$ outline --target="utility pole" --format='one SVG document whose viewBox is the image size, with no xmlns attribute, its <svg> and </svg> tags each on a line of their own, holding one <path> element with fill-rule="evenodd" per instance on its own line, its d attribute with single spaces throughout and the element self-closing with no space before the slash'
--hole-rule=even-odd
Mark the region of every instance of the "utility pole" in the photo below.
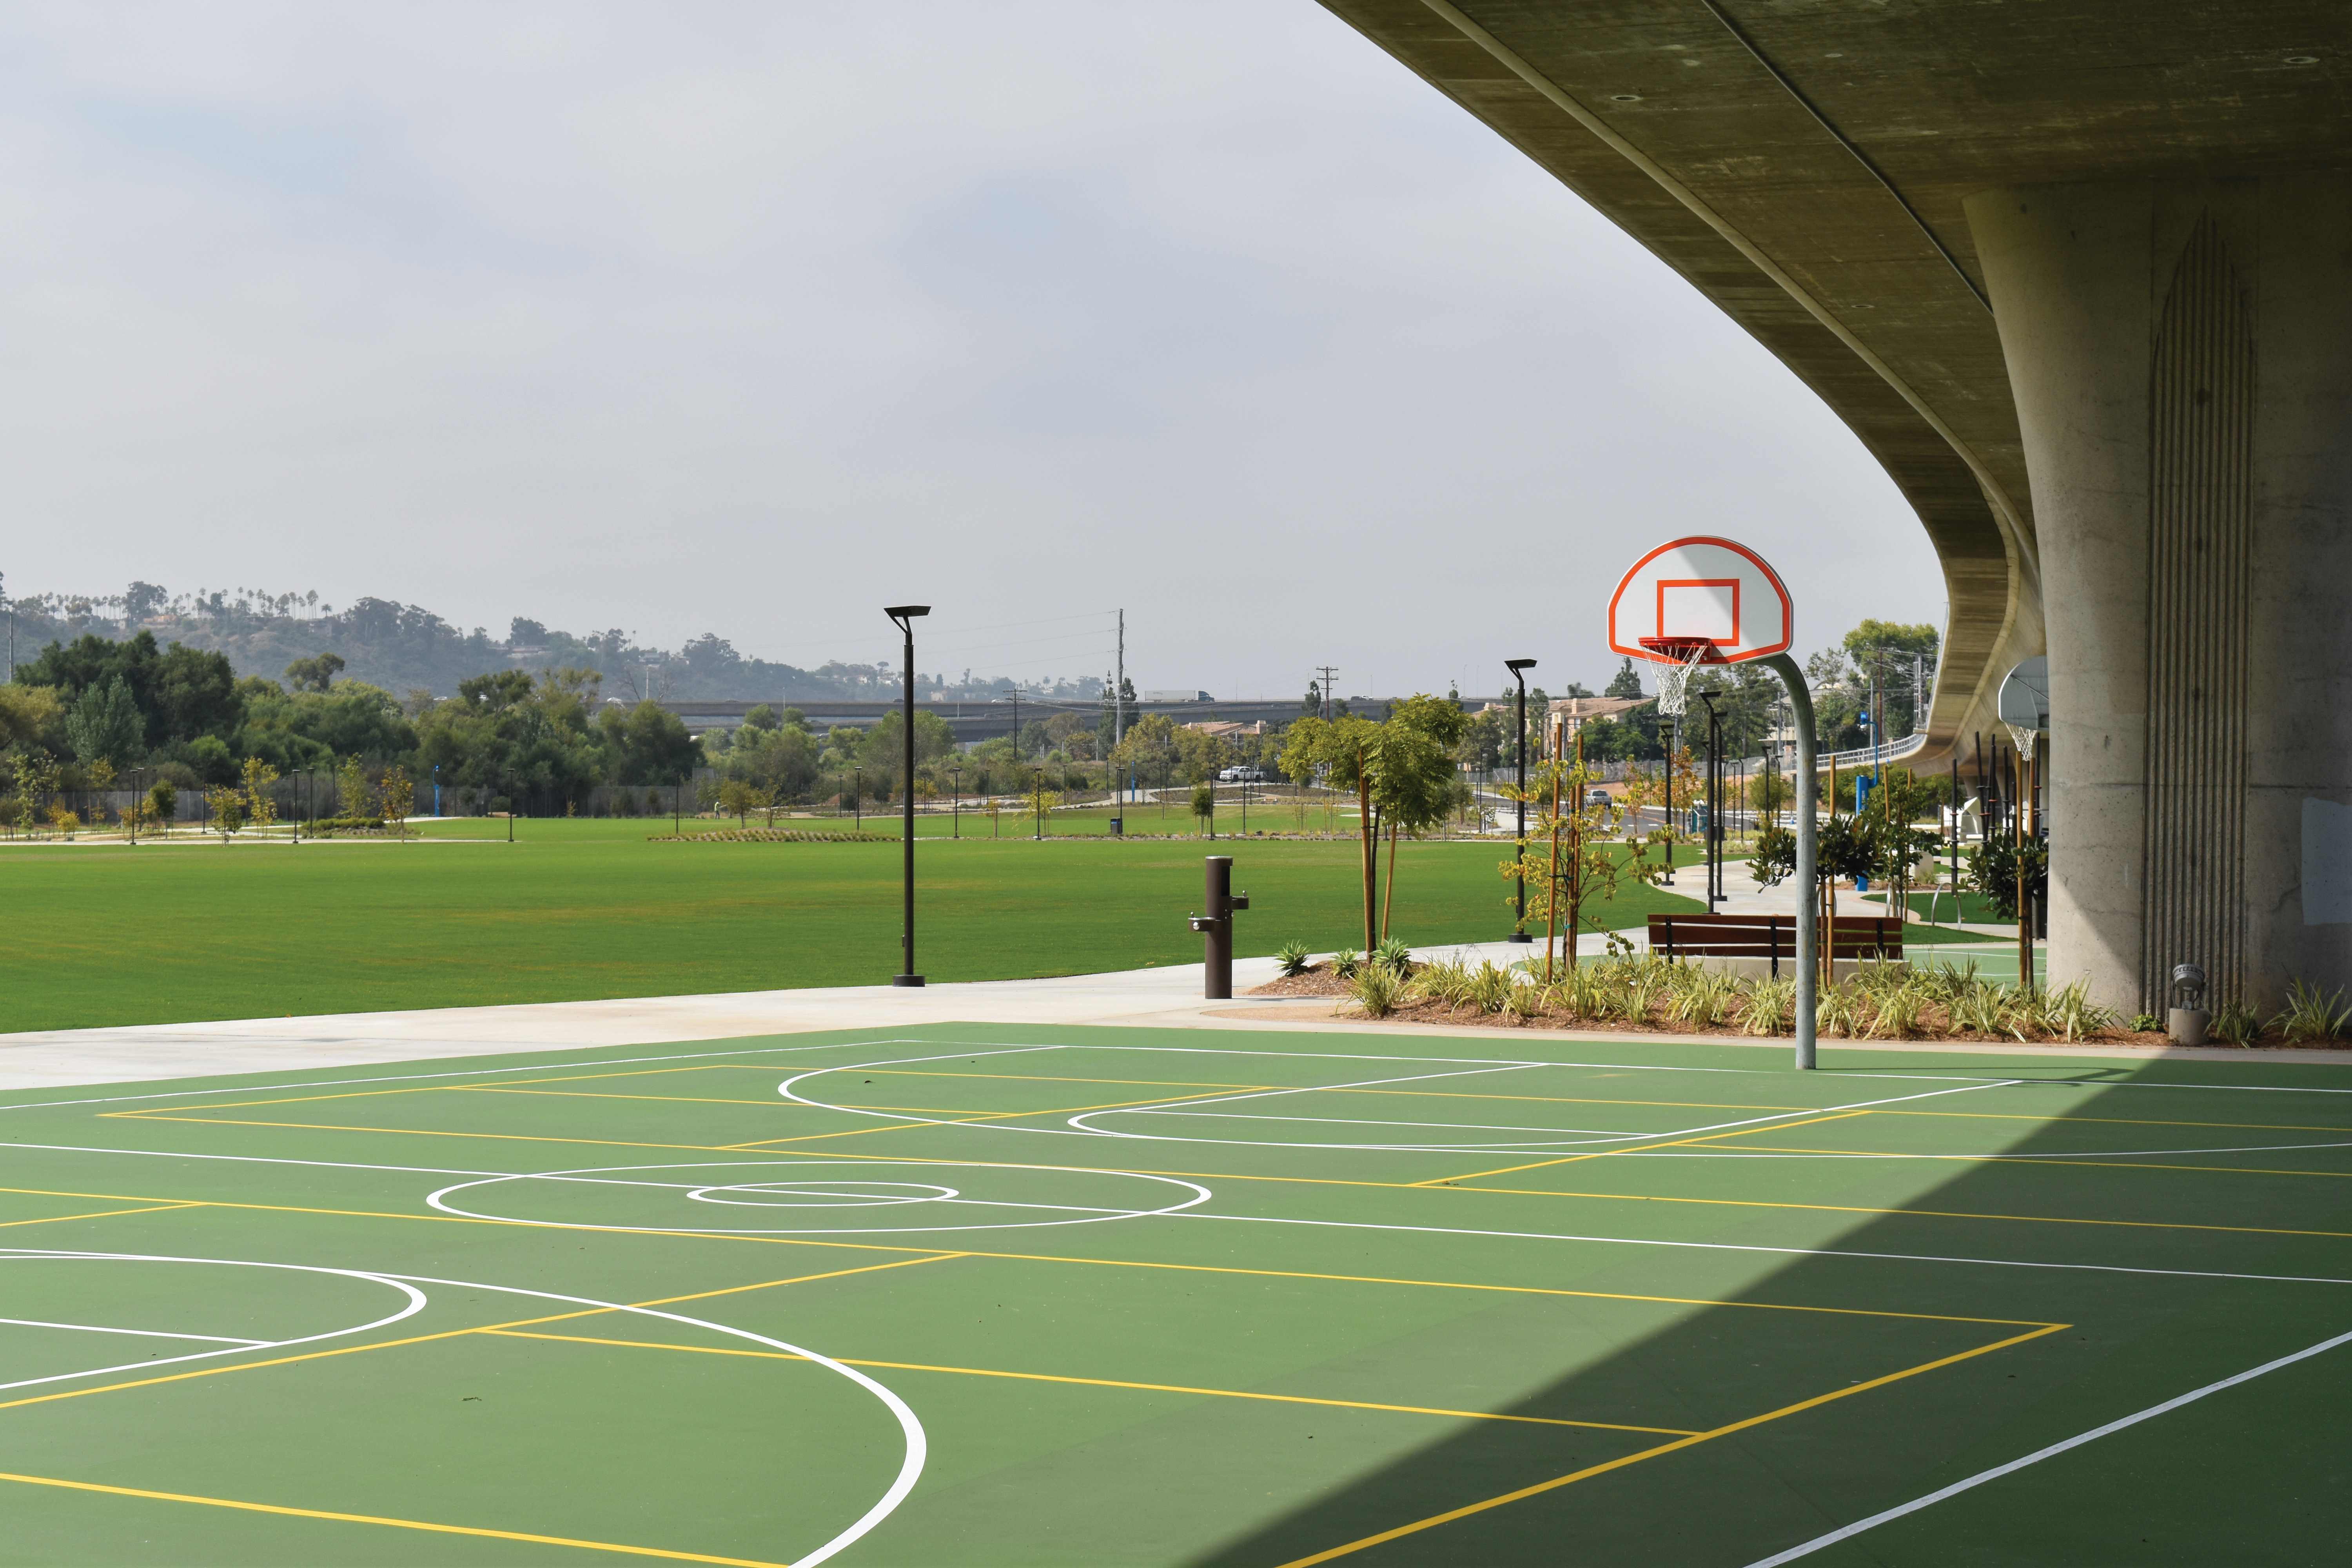
<svg viewBox="0 0 2352 1568">
<path fill-rule="evenodd" d="M 1335 711 L 1333 681 L 1336 676 L 1336 667 L 1326 665 L 1317 668 L 1321 684 L 1321 717 L 1328 722 L 1333 720 Z"/>
<path fill-rule="evenodd" d="M 1117 612 L 1118 623 L 1117 685 L 1113 696 L 1114 716 L 1113 749 L 1123 740 L 1125 679 L 1124 673 L 1124 608 Z"/>
</svg>

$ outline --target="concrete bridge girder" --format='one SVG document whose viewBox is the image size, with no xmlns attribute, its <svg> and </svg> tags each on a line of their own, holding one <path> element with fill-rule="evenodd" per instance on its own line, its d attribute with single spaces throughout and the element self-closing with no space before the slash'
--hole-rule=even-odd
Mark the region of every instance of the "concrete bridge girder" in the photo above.
<svg viewBox="0 0 2352 1568">
<path fill-rule="evenodd" d="M 1943 0 L 1862 7 L 1805 0 L 1324 0 L 1324 4 L 1570 186 L 1722 308 L 1824 398 L 1895 479 L 1937 548 L 1951 604 L 1927 757 L 1990 740 L 1999 679 L 2019 658 L 2047 651 L 2053 685 L 2051 977 L 2086 980 L 2109 1005 L 2154 1011 L 2171 963 L 2201 962 L 2230 994 L 2271 1008 L 2291 977 L 2352 984 L 2352 728 L 2340 678 L 2352 653 L 2352 9 L 2332 0 L 2242 0 L 2230 7 L 2078 0 L 1998 7 Z"/>
</svg>

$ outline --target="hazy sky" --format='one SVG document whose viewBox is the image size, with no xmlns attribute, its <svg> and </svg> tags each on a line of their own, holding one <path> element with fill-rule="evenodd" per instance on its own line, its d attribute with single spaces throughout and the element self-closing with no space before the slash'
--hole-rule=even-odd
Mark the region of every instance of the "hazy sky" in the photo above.
<svg viewBox="0 0 2352 1568">
<path fill-rule="evenodd" d="M 1503 657 L 1532 654 L 1551 681 L 1607 676 L 1598 617 L 1613 578 L 1648 542 L 1701 529 L 1746 539 L 1777 563 L 1798 598 L 1801 651 L 1832 640 L 1862 615 L 1942 621 L 1942 584 L 1919 526 L 1874 463 L 1798 382 L 1663 267 L 1485 129 L 1308 0 L 593 5 L 18 5 L 0 26 L 0 262 L 12 589 L 116 592 L 126 580 L 394 597 L 499 633 L 516 614 L 579 631 L 617 626 L 665 645 L 713 629 L 745 651 L 805 664 L 891 652 L 883 603 L 933 603 L 920 668 L 1029 677 L 1106 668 L 1110 608 L 1128 610 L 1128 671 L 1139 686 L 1288 696 L 1330 661 L 1343 693 L 1499 689 Z"/>
</svg>

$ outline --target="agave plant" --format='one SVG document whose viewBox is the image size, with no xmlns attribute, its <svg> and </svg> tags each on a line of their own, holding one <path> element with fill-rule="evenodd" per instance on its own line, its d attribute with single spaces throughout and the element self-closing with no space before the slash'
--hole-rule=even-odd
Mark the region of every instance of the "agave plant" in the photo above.
<svg viewBox="0 0 2352 1568">
<path fill-rule="evenodd" d="M 1278 949 L 1276 956 L 1281 974 L 1286 977 L 1295 977 L 1305 973 L 1309 966 L 1308 959 L 1309 950 L 1303 942 L 1292 942 Z"/>
<path fill-rule="evenodd" d="M 1384 968 L 1400 976 L 1409 975 L 1412 969 L 1411 945 L 1399 937 L 1388 937 L 1381 941 L 1370 952 L 1369 961 L 1375 965 Z"/>
<path fill-rule="evenodd" d="M 1331 971 L 1336 977 L 1344 981 L 1352 981 L 1356 976 L 1362 962 L 1354 949 L 1342 949 L 1335 952 L 1330 963 Z"/>
</svg>

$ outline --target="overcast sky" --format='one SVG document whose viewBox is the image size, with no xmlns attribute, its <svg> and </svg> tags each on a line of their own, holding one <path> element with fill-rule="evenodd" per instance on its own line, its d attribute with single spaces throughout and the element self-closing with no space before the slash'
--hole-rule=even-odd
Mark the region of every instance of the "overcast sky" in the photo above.
<svg viewBox="0 0 2352 1568">
<path fill-rule="evenodd" d="M 593 5 L 18 5 L 0 26 L 0 231 L 11 589 L 116 592 L 127 579 L 404 599 L 499 634 L 518 614 L 577 631 L 617 626 L 667 646 L 706 630 L 794 664 L 887 656 L 886 602 L 937 605 L 919 666 L 1024 678 L 1106 668 L 1110 609 L 1127 609 L 1129 674 L 1141 687 L 1289 696 L 1328 661 L 1343 693 L 1499 689 L 1503 657 L 1538 657 L 1538 679 L 1606 679 L 1599 618 L 1608 586 L 1646 543 L 1701 529 L 1745 539 L 1776 561 L 1798 599 L 1800 651 L 1832 641 L 1863 615 L 1942 623 L 1942 584 L 1918 523 L 1850 434 L 1792 377 L 1678 279 L 1551 179 L 1309 0 Z"/>
</svg>

